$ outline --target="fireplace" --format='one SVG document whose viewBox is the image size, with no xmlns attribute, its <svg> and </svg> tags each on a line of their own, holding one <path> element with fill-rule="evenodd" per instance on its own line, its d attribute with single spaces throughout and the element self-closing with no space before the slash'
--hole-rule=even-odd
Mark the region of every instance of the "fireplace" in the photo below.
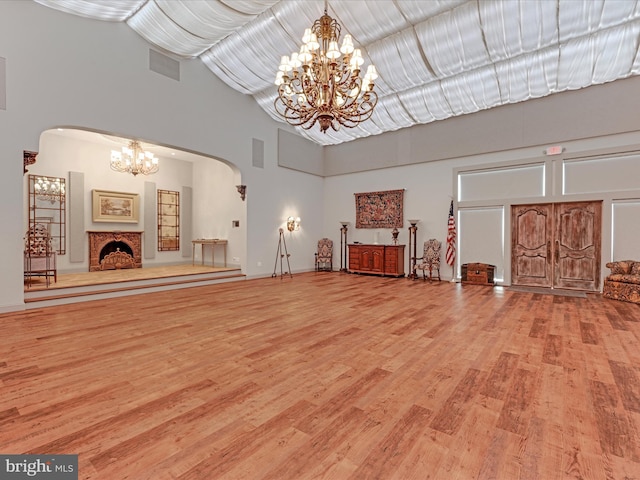
<svg viewBox="0 0 640 480">
<path fill-rule="evenodd" d="M 114 269 L 135 268 L 142 268 L 142 231 L 88 231 L 89 239 L 89 271 L 97 271 Z"/>
</svg>

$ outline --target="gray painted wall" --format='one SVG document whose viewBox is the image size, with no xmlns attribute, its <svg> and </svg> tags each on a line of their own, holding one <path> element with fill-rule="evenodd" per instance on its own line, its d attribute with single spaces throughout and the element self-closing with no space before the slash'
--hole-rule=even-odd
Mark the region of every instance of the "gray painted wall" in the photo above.
<svg viewBox="0 0 640 480">
<path fill-rule="evenodd" d="M 544 145 L 574 139 L 579 150 L 616 149 L 638 142 L 638 138 L 617 137 L 616 132 L 636 132 L 640 127 L 637 115 L 639 78 L 635 78 L 470 115 L 322 149 L 291 134 L 291 128 L 272 120 L 252 99 L 226 87 L 198 60 L 180 60 L 179 82 L 149 70 L 149 46 L 125 24 L 95 21 L 62 13 L 27 1 L 0 1 L 0 57 L 6 59 L 6 110 L 0 110 L 0 156 L 3 174 L 0 178 L 0 262 L 4 269 L 0 281 L 0 312 L 23 308 L 22 253 L 23 219 L 15 213 L 24 211 L 22 150 L 38 151 L 42 131 L 61 126 L 75 126 L 168 145 L 220 159 L 234 167 L 234 183 L 247 185 L 246 218 L 241 218 L 241 227 L 234 230 L 244 272 L 251 276 L 270 276 L 279 232 L 289 215 L 302 217 L 302 229 L 286 238 L 294 271 L 312 270 L 316 239 L 327 236 L 339 244 L 339 220 L 354 218 L 354 192 L 405 188 L 405 218 L 421 218 L 420 234 L 443 238 L 449 202 L 455 191 L 453 170 L 458 167 L 539 157 Z M 263 166 L 253 166 L 253 138 L 263 142 Z M 374 232 L 349 230 L 349 240 L 370 241 Z M 406 228 L 401 232 L 400 241 L 406 243 Z M 379 232 L 382 242 L 390 232 Z M 24 34 L 24 25 L 29 25 L 29 35 Z M 194 202 L 201 196 L 194 190 Z"/>
<path fill-rule="evenodd" d="M 640 77 L 632 77 L 611 83 L 557 94 L 516 104 L 504 106 L 459 117 L 375 136 L 325 148 L 325 175 L 330 176 L 382 168 L 476 155 L 486 153 L 561 142 L 640 130 L 640 100 L 637 93 L 640 89 Z"/>
</svg>

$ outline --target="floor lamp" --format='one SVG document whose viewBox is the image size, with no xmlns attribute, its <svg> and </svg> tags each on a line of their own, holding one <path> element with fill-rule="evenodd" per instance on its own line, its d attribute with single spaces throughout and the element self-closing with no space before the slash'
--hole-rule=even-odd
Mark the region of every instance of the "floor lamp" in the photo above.
<svg viewBox="0 0 640 480">
<path fill-rule="evenodd" d="M 347 241 L 347 234 L 349 222 L 345 221 L 341 221 L 341 247 L 340 258 L 341 256 L 340 264 L 341 268 L 340 269 L 341 272 L 346 272 L 348 263 Z"/>
<path fill-rule="evenodd" d="M 409 260 L 410 272 L 408 276 L 409 279 L 413 279 L 417 278 L 417 274 L 415 268 L 417 257 L 417 238 L 416 234 L 417 230 L 417 223 L 420 221 L 416 219 L 414 220 L 407 220 L 410 224 L 409 231 Z"/>
</svg>

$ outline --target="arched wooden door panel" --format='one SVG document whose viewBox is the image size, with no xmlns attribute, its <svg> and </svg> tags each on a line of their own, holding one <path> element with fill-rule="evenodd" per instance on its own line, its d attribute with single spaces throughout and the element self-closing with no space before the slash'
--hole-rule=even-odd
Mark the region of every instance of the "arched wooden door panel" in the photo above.
<svg viewBox="0 0 640 480">
<path fill-rule="evenodd" d="M 599 290 L 600 270 L 601 230 L 601 202 L 576 202 L 555 204 L 555 232 L 554 287 L 561 288 L 594 291 Z"/>
<path fill-rule="evenodd" d="M 550 259 L 551 238 L 553 238 L 553 204 L 541 204 L 539 205 L 521 205 L 512 207 L 512 284 L 518 285 L 548 287 L 552 287 L 552 263 Z"/>
</svg>

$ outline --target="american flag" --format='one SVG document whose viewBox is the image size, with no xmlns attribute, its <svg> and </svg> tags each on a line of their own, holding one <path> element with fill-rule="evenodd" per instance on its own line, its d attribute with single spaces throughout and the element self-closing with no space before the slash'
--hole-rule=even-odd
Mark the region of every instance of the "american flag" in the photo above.
<svg viewBox="0 0 640 480">
<path fill-rule="evenodd" d="M 453 209 L 453 199 L 451 202 L 448 219 L 448 229 L 446 243 L 447 243 L 446 256 L 446 263 L 451 266 L 453 266 L 455 262 L 456 254 L 456 224 Z"/>
</svg>

